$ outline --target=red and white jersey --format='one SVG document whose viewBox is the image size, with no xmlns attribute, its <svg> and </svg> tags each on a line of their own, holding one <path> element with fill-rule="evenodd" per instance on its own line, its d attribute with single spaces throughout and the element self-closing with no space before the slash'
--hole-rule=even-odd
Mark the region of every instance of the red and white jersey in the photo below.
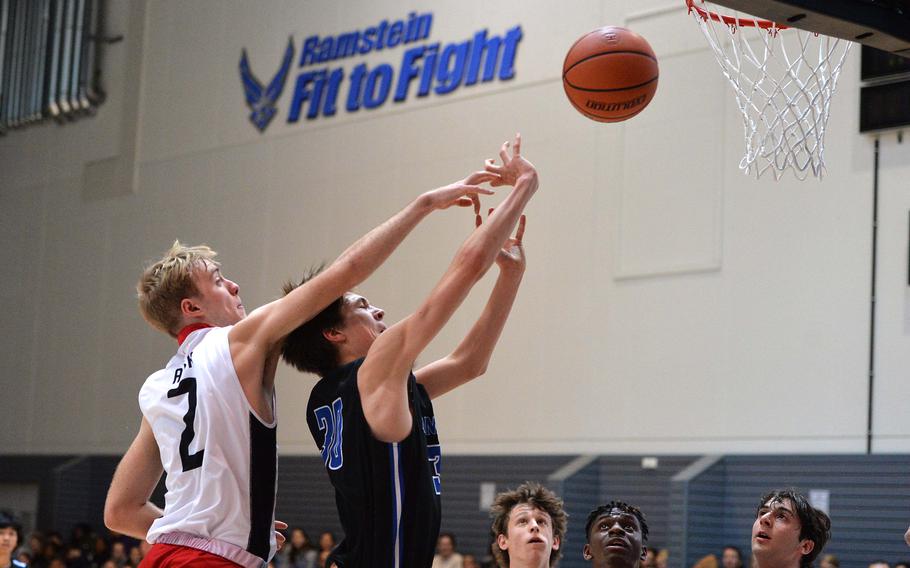
<svg viewBox="0 0 910 568">
<path fill-rule="evenodd" d="M 139 402 L 143 415 L 151 426 L 159 448 L 167 486 L 163 516 L 154 521 L 146 537 L 150 543 L 178 544 L 209 551 L 232 560 L 244 566 L 260 567 L 275 554 L 276 544 L 273 526 L 277 476 L 276 422 L 265 423 L 249 404 L 233 366 L 228 340 L 229 327 L 198 329 L 189 333 L 165 368 L 151 375 L 140 390 Z"/>
</svg>

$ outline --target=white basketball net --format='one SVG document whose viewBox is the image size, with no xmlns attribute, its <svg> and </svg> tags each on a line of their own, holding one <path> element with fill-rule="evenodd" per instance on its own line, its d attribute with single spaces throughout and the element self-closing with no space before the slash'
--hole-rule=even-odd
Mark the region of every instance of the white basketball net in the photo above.
<svg viewBox="0 0 910 568">
<path fill-rule="evenodd" d="M 835 91 L 837 80 L 852 42 L 791 28 L 778 28 L 776 24 L 723 8 L 703 0 L 692 0 L 689 12 L 699 24 L 727 78 L 734 89 L 745 129 L 746 152 L 739 166 L 747 175 L 754 173 L 757 179 L 770 170 L 777 181 L 790 168 L 798 179 L 804 180 L 810 172 L 820 179 L 824 173 L 824 137 L 831 98 Z"/>
</svg>

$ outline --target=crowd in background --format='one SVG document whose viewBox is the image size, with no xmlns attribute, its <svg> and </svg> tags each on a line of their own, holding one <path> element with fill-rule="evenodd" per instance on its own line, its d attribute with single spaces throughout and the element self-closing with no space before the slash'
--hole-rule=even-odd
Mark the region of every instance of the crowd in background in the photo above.
<svg viewBox="0 0 910 568">
<path fill-rule="evenodd" d="M 753 564 L 751 561 L 747 562 L 739 548 L 734 546 L 725 546 L 719 557 L 712 554 L 707 555 L 696 562 L 692 568 L 747 568 Z M 817 568 L 840 568 L 840 561 L 835 554 L 824 554 L 817 559 Z M 910 561 L 904 561 L 890 564 L 884 560 L 873 560 L 867 568 L 910 568 Z M 651 565 L 647 560 L 643 563 L 642 568 L 665 568 L 666 564 L 660 567 L 655 564 Z M 652 552 L 649 550 L 649 558 Z"/>
<path fill-rule="evenodd" d="M 31 568 L 137 568 L 150 547 L 149 543 L 105 530 L 102 535 L 94 531 L 89 525 L 81 524 L 75 527 L 67 539 L 57 531 L 33 532 L 22 538 L 13 557 Z M 321 533 L 316 543 L 311 542 L 304 530 L 297 528 L 288 531 L 286 544 L 270 564 L 270 568 L 324 568 L 325 559 L 336 543 L 334 535 L 330 532 Z"/>
<path fill-rule="evenodd" d="M 96 533 L 87 523 L 75 526 L 67 540 L 57 531 L 33 532 L 21 541 L 14 557 L 32 568 L 137 568 L 150 546 L 148 543 L 105 530 L 103 535 Z M 269 568 L 325 568 L 325 559 L 336 543 L 334 533 L 323 531 L 314 542 L 303 528 L 295 527 L 286 531 L 287 542 L 270 563 Z M 455 534 L 440 533 L 432 568 L 497 568 L 489 550 L 474 554 L 459 552 Z M 737 547 L 727 546 L 717 555 L 708 555 L 698 561 L 692 568 L 746 568 L 750 565 Z M 667 568 L 669 556 L 668 550 L 655 546 L 648 549 L 640 568 Z M 840 568 L 840 563 L 836 555 L 828 554 L 819 558 L 818 568 Z M 883 560 L 875 560 L 869 563 L 869 568 L 910 568 L 910 562 L 901 562 L 890 564 Z"/>
</svg>

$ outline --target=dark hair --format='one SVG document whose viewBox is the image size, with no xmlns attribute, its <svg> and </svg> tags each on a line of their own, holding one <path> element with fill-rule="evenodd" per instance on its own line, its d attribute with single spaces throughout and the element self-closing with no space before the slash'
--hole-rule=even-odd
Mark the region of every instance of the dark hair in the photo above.
<svg viewBox="0 0 910 568">
<path fill-rule="evenodd" d="M 292 565 L 300 557 L 305 556 L 307 552 L 317 550 L 317 548 L 311 541 L 307 532 L 301 527 L 295 527 L 290 530 L 289 536 L 293 538 L 293 533 L 298 531 L 304 536 L 304 543 L 302 547 L 296 548 L 291 541 L 293 539 L 289 537 L 287 545 L 289 549 L 288 556 Z"/>
<path fill-rule="evenodd" d="M 339 356 L 337 348 L 323 336 L 323 331 L 339 326 L 343 321 L 342 309 L 344 304 L 344 296 L 336 299 L 315 316 L 292 331 L 285 339 L 281 352 L 283 360 L 300 371 L 314 373 L 323 377 L 339 366 Z M 283 284 L 283 291 L 285 295 L 316 277 L 324 267 L 322 265 L 308 271 L 297 285 L 290 282 Z"/>
<path fill-rule="evenodd" d="M 739 566 L 742 567 L 743 565 L 743 558 L 741 550 L 737 547 L 733 545 L 727 545 L 723 547 L 723 553 L 727 550 L 733 550 L 736 554 L 739 560 Z"/>
<path fill-rule="evenodd" d="M 509 566 L 509 551 L 500 549 L 496 540 L 499 534 L 507 535 L 509 518 L 513 509 L 520 504 L 527 504 L 545 512 L 550 516 L 552 523 L 554 540 L 558 538 L 561 543 L 566 532 L 567 516 L 563 507 L 563 501 L 554 493 L 536 482 L 525 482 L 514 490 L 503 492 L 497 495 L 489 513 L 493 518 L 491 529 L 494 540 L 491 547 L 494 558 L 499 566 Z M 549 566 L 554 566 L 561 556 L 560 550 L 553 550 L 550 555 Z"/>
<path fill-rule="evenodd" d="M 786 500 L 790 501 L 800 522 L 800 540 L 808 539 L 814 543 L 813 549 L 808 553 L 802 556 L 800 563 L 801 568 L 809 568 L 816 557 L 820 554 L 830 537 L 830 519 L 827 514 L 813 507 L 805 496 L 793 489 L 785 489 L 772 491 L 763 496 L 756 511 L 757 515 L 767 503 L 780 503 Z"/>
<path fill-rule="evenodd" d="M 12 528 L 15 530 L 17 537 L 16 547 L 22 545 L 22 526 L 12 512 L 5 510 L 0 510 L 0 529 Z"/>
<path fill-rule="evenodd" d="M 437 541 L 442 538 L 445 537 L 449 538 L 452 544 L 453 548 L 457 547 L 457 542 L 456 538 L 454 534 L 449 532 L 440 532 Z"/>
<path fill-rule="evenodd" d="M 621 501 L 614 500 L 598 507 L 589 513 L 585 526 L 585 542 L 590 542 L 590 530 L 596 519 L 603 514 L 607 514 L 614 509 L 633 515 L 637 519 L 641 529 L 643 544 L 647 542 L 649 529 L 644 515 L 641 510 L 634 506 Z"/>
</svg>

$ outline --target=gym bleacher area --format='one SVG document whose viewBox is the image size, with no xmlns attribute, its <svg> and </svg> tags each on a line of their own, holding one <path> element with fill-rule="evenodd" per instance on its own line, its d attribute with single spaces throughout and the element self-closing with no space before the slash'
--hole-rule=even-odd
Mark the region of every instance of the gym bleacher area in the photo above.
<svg viewBox="0 0 910 568">
<path fill-rule="evenodd" d="M 843 568 L 865 568 L 872 559 L 881 558 L 895 564 L 908 555 L 902 537 L 910 504 L 910 488 L 907 483 L 910 455 L 787 455 L 663 456 L 527 456 L 446 456 L 443 468 L 443 531 L 458 534 L 460 551 L 482 556 L 489 547 L 489 516 L 481 504 L 481 483 L 493 483 L 497 492 L 530 479 L 544 483 L 564 498 L 570 518 L 561 568 L 586 567 L 580 555 L 586 514 L 598 505 L 617 498 L 640 507 L 649 521 L 651 547 L 668 549 L 670 568 L 687 568 L 707 554 L 717 554 L 730 543 L 748 552 L 752 522 L 761 496 L 771 489 L 791 486 L 807 494 L 814 491 L 828 491 L 833 536 L 823 552 L 838 555 Z M 102 528 L 101 508 L 118 456 L 5 456 L 0 462 L 0 483 L 23 483 L 41 480 L 37 527 L 53 527 L 65 535 L 79 522 Z M 319 457 L 290 456 L 280 459 L 279 493 L 277 518 L 315 534 L 324 529 L 340 534 L 333 493 Z M 161 503 L 163 483 L 153 499 Z"/>
</svg>

